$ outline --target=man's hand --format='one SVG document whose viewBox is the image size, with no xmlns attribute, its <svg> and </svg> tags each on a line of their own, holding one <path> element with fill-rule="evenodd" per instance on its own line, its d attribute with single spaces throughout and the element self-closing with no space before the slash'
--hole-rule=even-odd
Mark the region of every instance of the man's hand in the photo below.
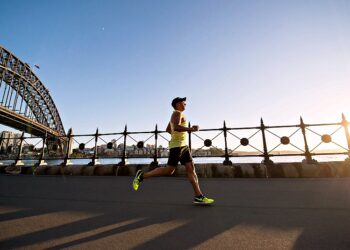
<svg viewBox="0 0 350 250">
<path fill-rule="evenodd" d="M 197 125 L 193 125 L 191 128 L 191 132 L 194 132 L 199 131 L 199 126 Z"/>
</svg>

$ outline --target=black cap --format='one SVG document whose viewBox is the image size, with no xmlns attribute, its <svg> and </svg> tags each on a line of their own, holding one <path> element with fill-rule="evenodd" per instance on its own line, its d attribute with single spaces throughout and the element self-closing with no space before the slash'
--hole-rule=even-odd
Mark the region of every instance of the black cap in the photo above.
<svg viewBox="0 0 350 250">
<path fill-rule="evenodd" d="M 176 108 L 176 104 L 183 101 L 186 101 L 186 97 L 183 98 L 177 97 L 175 98 L 174 98 L 171 104 L 174 109 Z"/>
</svg>

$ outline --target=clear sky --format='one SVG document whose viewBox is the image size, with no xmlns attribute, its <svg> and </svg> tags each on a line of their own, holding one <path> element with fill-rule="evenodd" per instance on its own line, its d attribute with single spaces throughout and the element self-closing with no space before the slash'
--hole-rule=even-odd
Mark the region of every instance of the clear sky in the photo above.
<svg viewBox="0 0 350 250">
<path fill-rule="evenodd" d="M 164 130 L 172 111 L 170 103 L 175 96 L 186 96 L 188 100 L 186 113 L 192 124 L 198 124 L 203 128 L 221 127 L 224 119 L 230 127 L 257 126 L 262 116 L 267 125 L 297 124 L 301 115 L 307 123 L 335 122 L 340 121 L 342 112 L 350 118 L 350 0 L 253 1 L 160 0 L 98 1 L 33 1 L 1 0 L 0 43 L 30 65 L 38 64 L 41 68 L 35 72 L 48 88 L 58 108 L 66 130 L 72 126 L 76 133 L 92 133 L 98 126 L 101 132 L 120 132 L 126 123 L 132 131 L 153 130 L 156 123 Z"/>
</svg>

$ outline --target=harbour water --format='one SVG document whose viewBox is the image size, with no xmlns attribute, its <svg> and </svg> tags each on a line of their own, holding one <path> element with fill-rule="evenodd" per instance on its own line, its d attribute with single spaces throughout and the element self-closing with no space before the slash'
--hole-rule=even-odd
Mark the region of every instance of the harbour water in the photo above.
<svg viewBox="0 0 350 250">
<path fill-rule="evenodd" d="M 322 155 L 312 157 L 319 162 L 323 162 L 342 161 L 348 157 L 345 155 Z M 279 157 L 273 157 L 269 158 L 276 163 L 295 162 L 300 162 L 305 158 L 301 156 L 281 156 Z M 258 163 L 262 162 L 263 158 L 261 157 L 231 157 L 230 160 L 234 163 Z M 195 157 L 194 162 L 198 164 L 203 163 L 222 163 L 225 159 L 221 157 Z M 150 164 L 153 160 L 153 158 L 130 158 L 126 160 L 126 164 Z M 119 158 L 106 158 L 102 159 L 98 159 L 96 164 L 117 164 L 122 160 Z M 85 165 L 92 161 L 89 159 L 72 159 L 71 162 L 75 165 Z M 64 160 L 46 160 L 47 165 L 60 165 Z M 33 165 L 39 161 L 36 160 L 23 160 L 25 165 Z M 14 161 L 8 160 L 0 161 L 0 165 L 8 165 L 14 163 Z M 159 164 L 167 164 L 167 157 L 158 159 Z"/>
</svg>

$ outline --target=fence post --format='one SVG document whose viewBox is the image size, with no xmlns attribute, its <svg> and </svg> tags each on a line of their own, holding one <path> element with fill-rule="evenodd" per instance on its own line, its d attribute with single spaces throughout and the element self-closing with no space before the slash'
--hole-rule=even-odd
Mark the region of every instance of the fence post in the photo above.
<svg viewBox="0 0 350 250">
<path fill-rule="evenodd" d="M 47 133 L 45 133 L 45 135 L 43 139 L 42 149 L 38 163 L 37 162 L 36 166 L 47 165 L 43 159 L 44 159 L 45 153 L 45 147 L 47 139 Z"/>
<path fill-rule="evenodd" d="M 24 137 L 24 132 L 22 132 L 22 134 L 20 138 L 20 142 L 19 149 L 16 160 L 15 161 L 14 165 L 19 166 L 21 166 L 25 164 L 23 163 L 21 157 L 22 159 L 22 152 Z"/>
<path fill-rule="evenodd" d="M 191 138 L 191 132 L 188 132 L 189 136 L 189 149 L 191 153 L 192 151 Z M 191 128 L 191 124 L 189 121 L 188 127 Z"/>
<path fill-rule="evenodd" d="M 127 133 L 128 135 L 127 130 L 127 125 L 125 125 L 125 129 L 123 133 L 124 137 L 123 153 L 121 162 L 118 163 L 119 166 L 125 166 L 126 164 L 126 143 Z"/>
<path fill-rule="evenodd" d="M 92 161 L 87 165 L 91 166 L 95 166 L 96 162 L 97 154 L 97 149 L 98 135 L 99 137 L 98 131 L 99 133 L 98 129 L 98 127 L 95 134 L 95 143 L 94 150 L 94 154 L 92 158 Z"/>
<path fill-rule="evenodd" d="M 342 112 L 342 125 L 344 128 L 345 133 L 347 141 L 348 147 L 348 159 L 350 159 L 350 136 L 348 126 L 348 121 L 346 119 L 344 114 Z"/>
<path fill-rule="evenodd" d="M 269 154 L 268 154 L 266 138 L 265 134 L 265 130 L 266 128 L 263 122 L 263 120 L 261 117 L 261 126 L 260 128 L 262 132 L 263 142 L 264 154 L 264 158 L 263 163 L 266 164 L 273 164 L 273 161 L 269 159 Z"/>
<path fill-rule="evenodd" d="M 158 143 L 157 145 L 158 139 L 158 129 L 157 125 L 156 125 L 154 133 L 155 133 L 155 148 L 154 159 L 152 163 L 151 162 L 151 167 L 157 167 L 159 163 L 158 162 Z"/>
<path fill-rule="evenodd" d="M 224 125 L 223 129 L 224 133 L 225 147 L 225 161 L 224 159 L 223 165 L 227 165 L 231 166 L 232 165 L 232 161 L 230 161 L 229 156 L 227 142 L 227 130 L 226 123 L 224 120 Z"/>
<path fill-rule="evenodd" d="M 73 132 L 71 127 L 68 131 L 68 135 L 67 136 L 68 138 L 66 153 L 64 161 L 62 164 L 64 166 L 66 166 L 70 164 L 70 159 L 69 161 L 70 155 L 70 154 L 72 142 L 73 136 L 72 138 Z"/>
<path fill-rule="evenodd" d="M 311 153 L 310 153 L 307 141 L 306 132 L 305 127 L 306 129 L 306 126 L 303 121 L 302 117 L 300 117 L 300 128 L 301 126 L 304 141 L 305 149 L 305 160 L 304 160 L 305 162 L 311 164 L 309 163 L 313 163 L 317 162 L 316 160 L 312 159 Z"/>
</svg>

